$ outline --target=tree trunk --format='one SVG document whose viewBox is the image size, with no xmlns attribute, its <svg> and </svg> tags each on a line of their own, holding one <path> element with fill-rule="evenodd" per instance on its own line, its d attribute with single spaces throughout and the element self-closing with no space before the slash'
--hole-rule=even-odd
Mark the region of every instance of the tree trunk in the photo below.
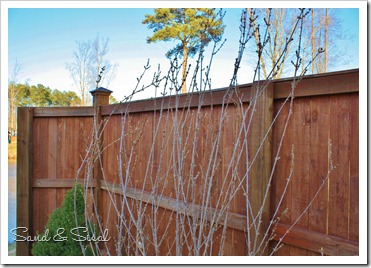
<svg viewBox="0 0 371 268">
<path fill-rule="evenodd" d="M 312 74 L 316 73 L 315 72 L 315 59 L 314 61 L 315 53 L 315 28 L 314 23 L 315 21 L 314 14 L 315 16 L 313 7 L 311 10 L 311 20 L 312 18 L 311 25 L 311 48 L 312 64 L 311 63 L 312 70 Z"/>
<path fill-rule="evenodd" d="M 325 48 L 324 55 L 324 67 L 323 65 L 324 72 L 327 72 L 328 62 L 328 43 L 329 25 L 329 12 L 328 8 L 326 8 L 325 23 L 325 34 L 324 39 L 325 45 L 324 43 Z"/>
<path fill-rule="evenodd" d="M 182 87 L 181 91 L 182 93 L 186 93 L 187 91 L 186 84 L 187 68 L 188 54 L 188 50 L 187 43 L 184 43 L 183 46 L 183 55 L 182 72 Z"/>
</svg>

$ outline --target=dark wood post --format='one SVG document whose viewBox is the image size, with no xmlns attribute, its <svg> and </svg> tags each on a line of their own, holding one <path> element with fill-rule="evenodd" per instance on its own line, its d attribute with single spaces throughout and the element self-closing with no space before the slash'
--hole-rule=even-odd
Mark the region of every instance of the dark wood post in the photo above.
<svg viewBox="0 0 371 268">
<path fill-rule="evenodd" d="M 33 209 L 32 205 L 33 201 L 32 194 L 32 160 L 33 138 L 33 108 L 22 107 L 17 109 L 17 202 L 17 225 L 18 229 L 17 234 L 25 237 L 34 235 L 33 230 Z M 31 256 L 31 242 L 27 241 L 16 241 L 16 256 Z M 23 232 L 25 228 L 27 228 L 27 232 Z"/>
<path fill-rule="evenodd" d="M 261 224 L 259 229 L 256 234 L 252 232 L 253 239 L 257 234 L 258 236 L 258 244 L 262 239 L 269 225 L 270 217 L 270 191 L 268 191 L 263 208 L 263 202 L 268 185 L 272 167 L 272 130 L 267 134 L 268 131 L 273 119 L 274 84 L 274 83 L 265 84 L 267 83 L 264 81 L 253 82 L 251 96 L 252 99 L 257 96 L 255 109 L 248 138 L 249 150 L 249 161 L 251 162 L 257 153 L 256 159 L 250 169 L 249 174 L 249 190 L 250 200 L 254 216 L 254 218 L 262 207 L 262 212 Z M 267 249 L 263 254 L 265 256 L 268 252 L 268 246 Z M 254 104 L 250 101 L 251 108 L 252 110 Z M 251 244 L 252 248 L 254 248 L 254 244 Z M 256 224 L 258 224 L 258 220 L 256 220 Z M 255 228 L 254 226 L 251 230 Z"/>
<path fill-rule="evenodd" d="M 94 137 L 97 143 L 97 157 L 102 151 L 102 140 L 103 136 L 101 132 L 102 128 L 102 118 L 100 108 L 103 105 L 109 105 L 109 97 L 112 91 L 102 87 L 99 87 L 89 92 L 93 95 L 94 117 Z M 102 167 L 98 157 L 94 166 L 93 175 L 96 182 L 94 197 L 97 211 L 99 209 L 99 200 L 100 186 L 100 182 L 103 178 Z"/>
</svg>

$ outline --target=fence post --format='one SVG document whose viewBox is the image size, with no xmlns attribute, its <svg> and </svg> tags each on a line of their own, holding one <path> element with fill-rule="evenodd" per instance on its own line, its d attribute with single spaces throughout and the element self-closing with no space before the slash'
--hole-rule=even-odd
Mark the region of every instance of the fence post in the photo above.
<svg viewBox="0 0 371 268">
<path fill-rule="evenodd" d="M 93 95 L 94 118 L 94 137 L 97 147 L 97 155 L 101 154 L 102 148 L 102 140 L 103 136 L 101 132 L 102 130 L 102 118 L 100 109 L 102 105 L 109 105 L 109 97 L 112 91 L 102 87 L 99 87 L 89 92 Z M 94 178 L 95 182 L 96 180 L 96 185 L 94 195 L 95 202 L 97 211 L 99 208 L 100 180 L 103 180 L 103 176 L 101 164 L 98 158 L 93 170 Z"/>
<path fill-rule="evenodd" d="M 270 81 L 267 85 L 266 81 L 257 81 L 252 84 L 251 95 L 252 99 L 256 97 L 255 111 L 252 119 L 250 132 L 248 136 L 249 152 L 249 161 L 251 162 L 257 152 L 258 153 L 254 162 L 249 171 L 249 198 L 252 208 L 254 216 L 255 218 L 260 209 L 262 209 L 261 223 L 260 227 L 253 236 L 258 235 L 257 241 L 260 243 L 269 225 L 270 217 L 270 186 L 268 184 L 272 166 L 272 152 L 273 148 L 272 139 L 272 130 L 267 134 L 268 131 L 273 119 L 274 84 Z M 269 250 L 268 246 L 263 255 L 267 255 Z M 267 195 L 264 201 L 264 199 L 267 189 L 269 186 Z M 253 249 L 256 245 L 252 244 L 251 246 Z M 254 105 L 252 100 L 249 105 Z M 262 208 L 263 200 L 265 205 Z"/>
<path fill-rule="evenodd" d="M 17 169 L 16 173 L 17 179 L 17 228 L 18 226 L 17 234 L 25 237 L 34 235 L 33 230 L 33 209 L 32 205 L 33 201 L 32 192 L 32 160 L 33 138 L 33 108 L 21 107 L 17 109 Z M 16 256 L 31 256 L 31 241 L 16 241 Z M 27 232 L 23 232 L 24 228 L 27 228 Z"/>
</svg>

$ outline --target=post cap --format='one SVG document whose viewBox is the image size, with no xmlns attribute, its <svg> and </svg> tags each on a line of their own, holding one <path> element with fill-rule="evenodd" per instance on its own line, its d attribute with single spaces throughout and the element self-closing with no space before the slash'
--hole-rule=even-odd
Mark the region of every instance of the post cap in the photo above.
<svg viewBox="0 0 371 268">
<path fill-rule="evenodd" d="M 112 94 L 110 93 L 114 92 L 110 90 L 103 87 L 98 87 L 100 88 L 96 88 L 90 91 L 91 94 L 94 95 L 98 93 Z"/>
</svg>

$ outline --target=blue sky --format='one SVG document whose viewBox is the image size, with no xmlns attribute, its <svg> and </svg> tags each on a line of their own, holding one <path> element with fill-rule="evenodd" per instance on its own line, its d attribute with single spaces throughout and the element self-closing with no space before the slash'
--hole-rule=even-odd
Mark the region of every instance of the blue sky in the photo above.
<svg viewBox="0 0 371 268">
<path fill-rule="evenodd" d="M 23 72 L 20 76 L 22 81 L 28 80 L 31 85 L 40 83 L 53 89 L 66 90 L 76 90 L 75 86 L 68 72 L 65 68 L 65 64 L 72 61 L 73 52 L 76 46 L 76 41 L 93 39 L 98 35 L 109 39 L 109 53 L 106 59 L 119 64 L 116 78 L 108 87 L 114 91 L 113 95 L 118 99 L 131 92 L 135 85 L 137 77 L 141 74 L 144 65 L 150 58 L 152 69 L 148 74 L 149 80 L 159 64 L 165 72 L 168 67 L 168 61 L 165 56 L 166 51 L 174 46 L 174 42 L 162 42 L 154 44 L 146 44 L 146 37 L 152 34 L 142 22 L 145 14 L 153 12 L 152 8 L 145 9 L 141 8 L 10 8 L 8 12 L 8 64 L 9 72 L 13 67 L 16 59 L 23 64 Z M 242 8 L 225 8 L 226 14 L 224 21 L 226 28 L 224 36 L 228 41 L 217 55 L 213 63 L 212 84 L 213 89 L 227 86 L 232 75 L 234 61 L 237 55 L 239 32 L 239 20 Z M 342 41 L 338 45 L 342 50 L 347 51 L 349 61 L 344 65 L 340 59 L 338 65 L 329 71 L 358 68 L 358 9 L 338 9 L 339 17 L 342 21 L 341 29 L 348 32 L 352 36 L 351 40 Z M 245 57 L 242 65 L 238 82 L 242 84 L 252 82 L 252 70 Z M 142 94 L 143 98 L 150 97 L 146 94 Z"/>
</svg>

